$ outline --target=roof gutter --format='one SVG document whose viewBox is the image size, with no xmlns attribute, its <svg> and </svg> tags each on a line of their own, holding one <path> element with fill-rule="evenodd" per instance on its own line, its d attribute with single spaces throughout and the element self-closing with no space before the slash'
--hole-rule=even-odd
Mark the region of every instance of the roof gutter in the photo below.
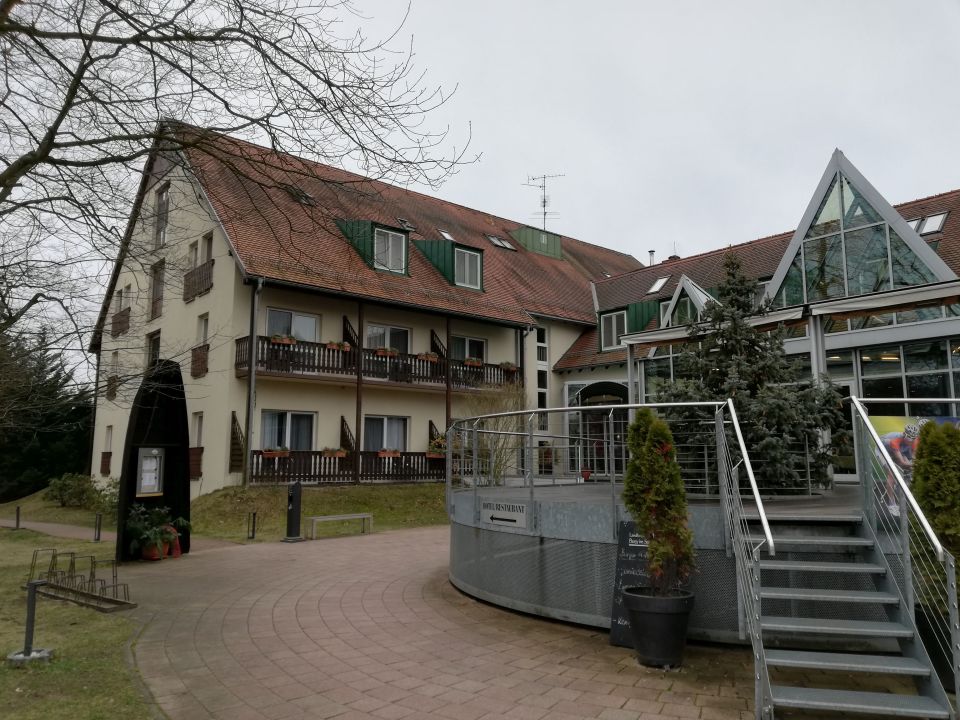
<svg viewBox="0 0 960 720">
<path fill-rule="evenodd" d="M 255 411 L 256 393 L 256 374 L 257 360 L 256 356 L 257 342 L 256 326 L 259 307 L 259 300 L 264 284 L 264 278 L 258 277 L 252 288 L 249 323 L 249 333 L 247 391 L 247 403 L 244 428 L 244 442 L 243 485 L 248 486 L 250 478 L 252 458 L 251 441 L 251 435 L 252 422 Z"/>
</svg>

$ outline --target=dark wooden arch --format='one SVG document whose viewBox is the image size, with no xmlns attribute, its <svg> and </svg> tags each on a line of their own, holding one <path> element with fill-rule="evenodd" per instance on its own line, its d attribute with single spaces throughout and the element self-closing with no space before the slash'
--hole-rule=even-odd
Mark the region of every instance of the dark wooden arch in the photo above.
<svg viewBox="0 0 960 720">
<path fill-rule="evenodd" d="M 126 517 L 132 504 L 141 503 L 149 507 L 169 507 L 172 518 L 190 519 L 189 442 L 188 416 L 180 365 L 168 360 L 160 360 L 146 373 L 132 405 L 124 445 L 120 482 L 116 555 L 119 561 L 134 559 L 129 548 L 130 543 L 125 531 Z M 138 453 L 143 447 L 164 449 L 165 456 L 162 474 L 164 492 L 160 496 L 136 498 Z M 189 552 L 191 534 L 185 529 L 181 533 L 180 544 L 182 552 Z"/>
</svg>

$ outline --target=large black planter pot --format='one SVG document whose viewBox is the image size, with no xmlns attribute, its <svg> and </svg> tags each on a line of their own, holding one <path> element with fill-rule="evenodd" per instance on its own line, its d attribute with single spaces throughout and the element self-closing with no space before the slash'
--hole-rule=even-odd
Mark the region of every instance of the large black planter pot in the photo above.
<svg viewBox="0 0 960 720">
<path fill-rule="evenodd" d="M 634 647 L 639 661 L 643 665 L 655 667 L 678 667 L 682 662 L 689 618 L 694 604 L 694 594 L 680 589 L 668 596 L 656 596 L 649 587 L 628 587 L 623 589 L 622 599 L 628 614 Z"/>
<path fill-rule="evenodd" d="M 952 657 L 948 657 L 947 652 L 941 644 L 941 636 L 935 628 L 940 626 L 944 621 L 943 615 L 936 609 L 917 604 L 915 608 L 915 619 L 920 639 L 923 643 L 930 657 L 937 675 L 947 692 L 952 692 L 954 688 L 954 677 L 952 667 Z M 949 628 L 948 620 L 945 627 Z"/>
</svg>

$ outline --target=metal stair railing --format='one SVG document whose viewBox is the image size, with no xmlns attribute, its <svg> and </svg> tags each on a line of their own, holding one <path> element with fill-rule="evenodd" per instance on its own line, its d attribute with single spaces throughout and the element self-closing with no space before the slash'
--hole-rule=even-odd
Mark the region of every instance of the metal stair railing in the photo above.
<svg viewBox="0 0 960 720">
<path fill-rule="evenodd" d="M 864 522 L 880 551 L 879 556 L 887 566 L 901 600 L 901 620 L 914 630 L 916 639 L 913 656 L 934 668 L 930 656 L 940 656 L 950 663 L 953 677 L 952 691 L 960 698 L 960 631 L 955 558 L 944 548 L 911 491 L 903 472 L 894 461 L 873 425 L 861 399 L 851 396 L 857 445 L 859 449 Z M 959 708 L 951 704 L 937 673 L 931 672 L 929 693 L 950 709 L 954 718 Z M 918 632 L 917 610 L 925 616 L 927 632 Z M 925 399 L 925 403 L 938 401 Z"/>
<path fill-rule="evenodd" d="M 749 637 L 754 658 L 755 714 L 757 720 L 773 718 L 772 696 L 760 622 L 761 586 L 760 554 L 765 545 L 769 554 L 774 554 L 775 545 L 732 400 L 728 400 L 726 404 L 717 409 L 715 417 L 718 469 L 721 503 L 728 532 L 728 554 L 732 553 L 736 560 L 736 573 L 739 599 L 741 639 Z M 764 538 L 757 544 L 753 544 L 740 486 L 740 466 L 745 469 L 750 490 L 763 531 Z M 735 461 L 728 442 L 728 429 L 732 429 L 739 458 Z"/>
</svg>

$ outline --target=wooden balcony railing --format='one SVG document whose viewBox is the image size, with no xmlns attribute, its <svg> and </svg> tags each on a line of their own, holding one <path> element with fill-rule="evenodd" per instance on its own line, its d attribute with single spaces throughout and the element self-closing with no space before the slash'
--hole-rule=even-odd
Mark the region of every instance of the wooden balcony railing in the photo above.
<svg viewBox="0 0 960 720">
<path fill-rule="evenodd" d="M 520 382 L 520 373 L 506 369 L 499 365 L 486 363 L 475 366 L 462 361 L 430 356 L 426 354 L 385 354 L 373 349 L 359 349 L 341 350 L 323 343 L 298 341 L 294 344 L 280 344 L 265 336 L 259 336 L 255 344 L 257 372 L 290 377 L 306 377 L 323 374 L 356 376 L 358 358 L 361 363 L 364 377 L 378 378 L 395 382 L 444 386 L 446 379 L 446 366 L 450 364 L 452 386 L 458 388 L 474 388 Z M 235 369 L 239 374 L 250 370 L 249 341 L 247 337 L 236 339 L 235 354 Z"/>
<path fill-rule="evenodd" d="M 208 371 L 209 349 L 209 344 L 204 344 L 191 349 L 191 376 L 196 378 L 206 375 Z"/>
<path fill-rule="evenodd" d="M 325 457 L 323 451 L 290 451 L 286 457 L 263 457 L 262 451 L 257 450 L 252 452 L 251 482 L 262 484 L 287 484 L 299 481 L 304 484 L 331 484 L 354 483 L 354 453 L 349 453 L 343 458 Z M 360 483 L 418 482 L 441 481 L 445 478 L 445 460 L 427 458 L 424 452 L 404 452 L 397 458 L 381 458 L 376 451 L 362 451 L 360 455 Z"/>
<path fill-rule="evenodd" d="M 185 273 L 183 280 L 183 299 L 186 303 L 192 300 L 196 297 L 210 291 L 212 287 L 214 259 L 210 259 Z"/>
<path fill-rule="evenodd" d="M 127 307 L 114 313 L 112 317 L 111 328 L 111 336 L 116 337 L 125 333 L 129 330 L 130 324 L 131 307 Z"/>
</svg>

